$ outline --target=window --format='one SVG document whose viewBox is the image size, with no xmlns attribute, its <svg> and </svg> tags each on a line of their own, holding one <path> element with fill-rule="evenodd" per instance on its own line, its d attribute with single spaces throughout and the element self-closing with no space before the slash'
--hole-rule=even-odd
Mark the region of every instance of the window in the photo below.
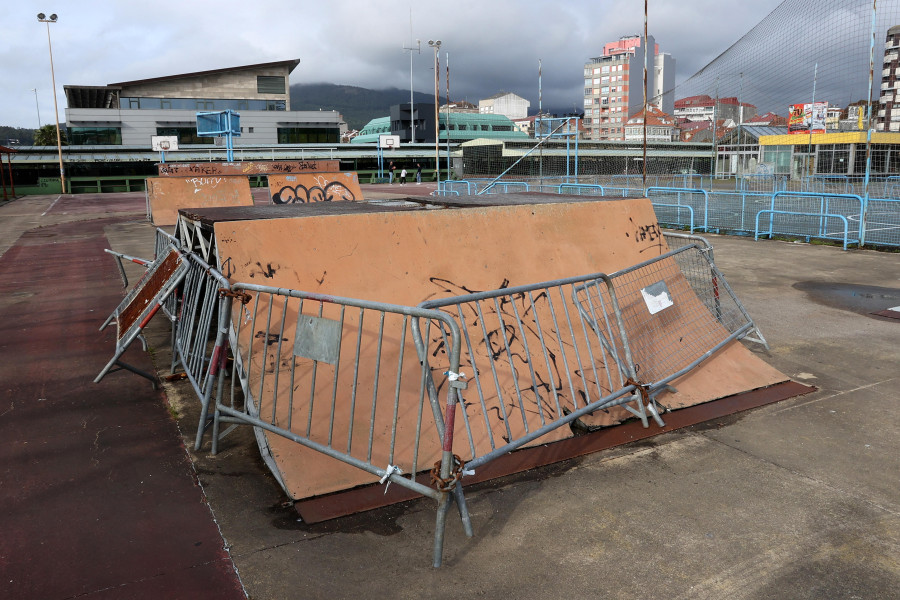
<svg viewBox="0 0 900 600">
<path fill-rule="evenodd" d="M 72 127 L 70 126 L 67 131 L 68 142 L 72 145 L 122 145 L 121 128 L 117 127 Z"/>
<path fill-rule="evenodd" d="M 197 136 L 196 126 L 184 126 L 182 127 L 157 127 L 157 135 L 166 136 L 177 136 L 179 144 L 213 144 L 216 140 L 212 137 L 201 137 Z"/>
<path fill-rule="evenodd" d="M 285 77 L 281 76 L 257 76 L 257 92 L 261 94 L 285 94 Z"/>
<path fill-rule="evenodd" d="M 338 143 L 340 140 L 340 133 L 338 128 L 314 127 L 306 128 L 294 127 L 277 128 L 277 138 L 279 144 L 318 143 Z"/>
</svg>

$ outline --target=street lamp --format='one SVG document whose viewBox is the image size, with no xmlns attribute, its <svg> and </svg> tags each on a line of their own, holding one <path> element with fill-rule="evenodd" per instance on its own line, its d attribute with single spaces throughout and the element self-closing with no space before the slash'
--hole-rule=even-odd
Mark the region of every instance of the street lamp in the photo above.
<svg viewBox="0 0 900 600">
<path fill-rule="evenodd" d="M 48 46 L 50 58 L 51 73 L 56 121 L 57 142 L 60 172 L 61 192 L 64 194 L 66 190 L 65 185 L 65 180 L 61 146 L 61 137 L 59 123 L 57 96 L 55 82 L 55 76 L 53 64 L 52 49 L 49 24 L 56 23 L 58 18 L 56 14 L 52 14 L 48 17 L 43 13 L 38 13 L 37 18 L 39 22 L 47 23 Z"/>
<path fill-rule="evenodd" d="M 441 44 L 441 40 L 429 40 L 428 45 L 434 49 L 434 54 L 435 94 L 434 92 L 435 104 L 435 170 L 437 183 L 440 184 L 440 176 L 439 172 L 440 168 L 439 159 L 439 81 L 438 54 Z"/>
</svg>

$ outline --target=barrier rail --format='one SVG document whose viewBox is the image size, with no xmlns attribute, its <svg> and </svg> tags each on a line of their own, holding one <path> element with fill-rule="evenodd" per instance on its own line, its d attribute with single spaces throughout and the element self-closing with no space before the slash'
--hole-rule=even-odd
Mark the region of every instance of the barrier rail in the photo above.
<svg viewBox="0 0 900 600">
<path fill-rule="evenodd" d="M 156 377 L 125 362 L 120 359 L 132 342 L 142 336 L 142 331 L 157 312 L 161 310 L 172 295 L 187 273 L 185 255 L 170 245 L 166 251 L 160 254 L 149 266 L 140 279 L 100 327 L 101 332 L 115 320 L 117 330 L 116 337 L 116 348 L 113 356 L 93 381 L 100 382 L 107 374 L 116 370 L 127 370 L 146 378 L 156 387 Z"/>
<path fill-rule="evenodd" d="M 604 196 L 605 192 L 603 186 L 594 184 L 563 183 L 555 186 L 557 193 L 561 194 L 565 193 L 564 190 L 572 189 L 577 191 L 577 195 L 582 195 L 582 191 L 587 190 L 594 190 L 599 191 L 599 196 Z"/>
<path fill-rule="evenodd" d="M 816 217 L 820 218 L 819 235 L 806 235 L 807 242 L 812 237 L 823 239 L 833 239 L 827 230 L 827 218 L 833 218 L 840 219 L 843 223 L 844 227 L 843 234 L 843 249 L 846 250 L 848 245 L 848 220 L 844 215 L 830 213 L 810 212 L 802 212 L 775 210 L 770 210 L 762 210 L 757 213 L 754 234 L 754 240 L 758 240 L 760 233 L 759 225 L 760 215 L 766 214 L 770 215 L 768 230 L 763 233 L 771 239 L 774 234 L 774 215 L 784 215 L 799 216 Z M 858 239 L 852 241 L 858 243 Z"/>
<path fill-rule="evenodd" d="M 647 187 L 644 192 L 647 198 L 654 202 L 650 192 L 662 192 L 666 194 L 670 194 L 674 193 L 676 195 L 677 205 L 683 205 L 681 199 L 683 194 L 689 194 L 689 198 L 699 194 L 703 196 L 703 202 L 702 206 L 703 216 L 703 222 L 702 229 L 708 232 L 709 199 L 709 195 L 706 190 L 694 188 L 679 188 L 657 187 Z"/>
<path fill-rule="evenodd" d="M 667 225 L 681 228 L 685 225 L 681 221 L 680 213 L 682 209 L 687 209 L 689 213 L 689 230 L 692 234 L 694 231 L 694 209 L 689 205 L 685 205 L 662 203 L 652 203 L 654 209 L 662 207 L 663 208 L 674 208 L 676 212 L 676 221 L 668 221 L 660 217 L 660 213 L 656 210 L 657 219 L 661 225 Z"/>
<path fill-rule="evenodd" d="M 792 198 L 800 207 L 788 206 L 786 212 L 813 213 L 819 217 L 818 227 L 812 229 L 798 228 L 789 234 L 810 237 L 827 238 L 825 227 L 829 215 L 832 216 L 841 215 L 845 217 L 856 216 L 859 222 L 858 243 L 862 246 L 865 242 L 865 234 L 863 224 L 865 212 L 865 203 L 862 197 L 852 194 L 837 194 L 806 192 L 778 192 L 772 195 L 769 210 L 773 212 L 776 211 L 776 201 L 787 198 Z M 818 199 L 818 211 L 813 204 Z M 772 235 L 771 227 L 767 234 Z M 833 206 L 833 201 L 839 206 Z M 780 207 L 784 211 L 786 207 Z M 851 203 L 855 205 L 851 208 Z M 853 210 L 858 207 L 858 211 Z"/>
<path fill-rule="evenodd" d="M 500 180 L 492 183 L 486 186 L 479 191 L 478 194 L 494 194 L 499 193 L 495 190 L 502 188 L 503 192 L 501 193 L 508 193 L 510 188 L 519 189 L 524 189 L 526 192 L 530 190 L 530 184 L 526 182 L 514 181 L 504 181 Z"/>
</svg>

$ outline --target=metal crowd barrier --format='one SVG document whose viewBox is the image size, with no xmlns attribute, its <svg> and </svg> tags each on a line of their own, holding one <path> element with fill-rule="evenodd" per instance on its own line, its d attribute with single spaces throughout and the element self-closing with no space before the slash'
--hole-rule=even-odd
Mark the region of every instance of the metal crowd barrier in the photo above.
<svg viewBox="0 0 900 600">
<path fill-rule="evenodd" d="M 859 243 L 859 239 L 848 240 L 849 223 L 845 216 L 838 214 L 822 212 L 804 212 L 777 210 L 767 210 L 757 212 L 754 234 L 754 240 L 758 240 L 761 233 L 771 238 L 780 232 L 774 231 L 775 215 L 782 215 L 792 217 L 809 217 L 818 219 L 818 233 L 805 235 L 807 242 L 810 238 L 827 239 L 832 239 L 839 233 L 828 230 L 828 219 L 839 219 L 843 224 L 843 249 L 847 251 L 848 241 Z M 760 215 L 769 215 L 768 230 L 760 231 Z M 792 231 L 799 229 L 796 219 Z"/>
<path fill-rule="evenodd" d="M 612 275 L 598 274 L 432 300 L 419 304 L 423 308 L 448 310 L 458 322 L 464 341 L 461 367 L 469 378 L 469 388 L 461 395 L 462 421 L 468 453 L 466 469 L 474 469 L 537 440 L 582 417 L 620 405 L 649 425 L 648 415 L 662 425 L 655 396 L 669 388 L 669 383 L 696 367 L 733 340 L 743 338 L 755 327 L 704 249 L 693 243 Z M 429 346 L 445 342 L 439 339 L 432 339 Z"/>
<path fill-rule="evenodd" d="M 472 533 L 460 482 L 461 465 L 453 455 L 453 437 L 458 389 L 466 384 L 454 375 L 459 371 L 459 330 L 451 317 L 438 311 L 235 282 L 228 291 L 229 301 L 222 304 L 218 331 L 228 330 L 233 359 L 230 390 L 216 396 L 211 452 L 217 453 L 219 422 L 243 423 L 282 437 L 370 474 L 376 482 L 397 484 L 438 501 L 433 559 L 435 567 L 441 564 L 444 530 L 451 494 L 456 500 L 467 535 Z M 449 341 L 438 358 L 427 356 L 419 342 L 423 326 L 426 337 L 435 329 Z M 434 392 L 432 360 L 441 360 L 443 404 Z M 416 475 L 433 465 L 435 488 L 416 481 Z M 417 399 L 402 394 L 411 385 L 419 390 Z M 202 424 L 196 444 L 201 445 Z M 222 383 L 224 372 L 217 372 Z"/>
<path fill-rule="evenodd" d="M 175 317 L 172 370 L 181 365 L 201 405 L 195 446 L 198 450 L 211 426 L 211 452 L 217 453 L 222 424 L 252 426 L 266 461 L 278 477 L 267 434 L 278 436 L 363 472 L 361 481 L 400 485 L 437 501 L 433 565 L 441 564 L 446 517 L 455 501 L 467 536 L 473 534 L 461 481 L 466 474 L 515 449 L 556 439 L 560 429 L 579 419 L 608 413 L 613 422 L 635 415 L 648 427 L 650 418 L 663 425 L 657 396 L 732 340 L 747 336 L 755 327 L 714 264 L 710 245 L 700 236 L 666 233 L 673 251 L 610 275 L 600 273 L 428 301 L 412 307 L 229 281 L 194 252 L 176 252 L 167 233 L 157 236 L 184 259 L 182 291 Z M 431 469 L 433 488 L 415 478 Z"/>
</svg>

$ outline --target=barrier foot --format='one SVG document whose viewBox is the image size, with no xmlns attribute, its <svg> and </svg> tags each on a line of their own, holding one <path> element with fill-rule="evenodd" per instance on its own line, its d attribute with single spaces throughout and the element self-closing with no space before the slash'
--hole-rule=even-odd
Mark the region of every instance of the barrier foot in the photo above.
<svg viewBox="0 0 900 600">
<path fill-rule="evenodd" d="M 473 537 L 474 533 L 465 497 L 463 491 L 461 482 L 457 481 L 453 492 L 465 533 L 467 537 Z"/>
<path fill-rule="evenodd" d="M 122 370 L 126 370 L 149 380 L 152 385 L 154 390 L 158 389 L 157 378 L 155 375 L 146 372 L 119 360 L 114 360 L 111 364 L 106 367 L 94 381 L 94 383 L 99 383 L 105 375 Z M 111 368 L 114 366 L 118 368 Z"/>
<path fill-rule="evenodd" d="M 440 500 L 436 515 L 435 537 L 434 541 L 433 558 L 433 567 L 437 568 L 441 566 L 442 558 L 443 545 L 447 514 L 449 510 L 451 497 L 449 493 L 443 493 Z"/>
</svg>

